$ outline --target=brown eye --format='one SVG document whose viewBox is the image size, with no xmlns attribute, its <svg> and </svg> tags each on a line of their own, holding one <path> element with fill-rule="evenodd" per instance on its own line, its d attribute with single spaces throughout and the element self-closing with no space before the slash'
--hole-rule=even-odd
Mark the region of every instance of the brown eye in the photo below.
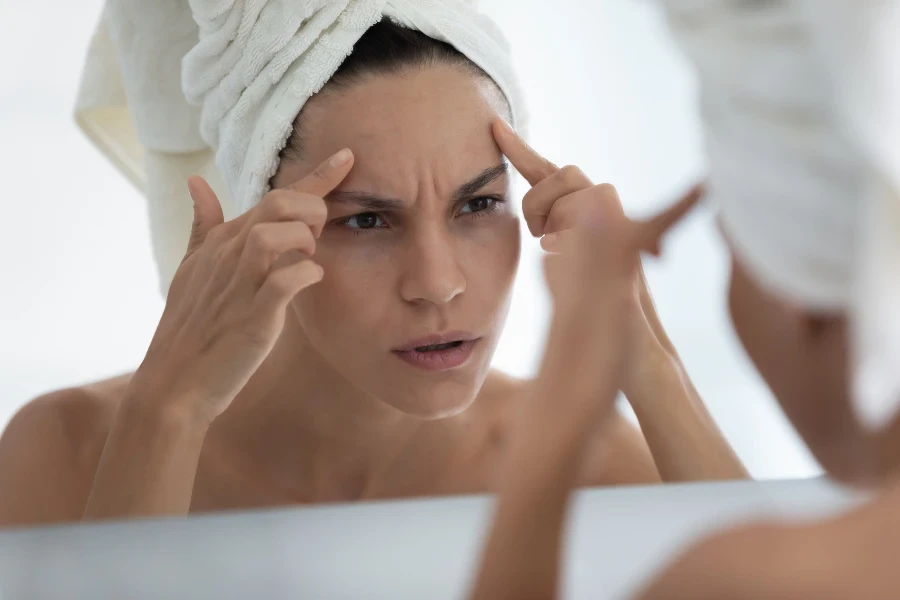
<svg viewBox="0 0 900 600">
<path fill-rule="evenodd" d="M 497 199 L 489 197 L 478 197 L 480 198 L 475 198 L 469 201 L 465 204 L 460 212 L 464 214 L 468 214 L 482 212 L 491 209 L 497 201 Z"/>
<path fill-rule="evenodd" d="M 382 218 L 377 213 L 362 213 L 357 215 L 354 215 L 346 219 L 345 224 L 352 229 L 373 229 L 384 225 Z"/>
</svg>

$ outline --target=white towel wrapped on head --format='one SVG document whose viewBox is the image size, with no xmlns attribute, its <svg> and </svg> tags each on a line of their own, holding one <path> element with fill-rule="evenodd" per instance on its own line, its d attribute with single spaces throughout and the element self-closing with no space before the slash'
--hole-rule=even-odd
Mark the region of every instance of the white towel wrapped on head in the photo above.
<svg viewBox="0 0 900 600">
<path fill-rule="evenodd" d="M 221 199 L 227 219 L 253 207 L 266 192 L 295 119 L 308 99 L 328 82 L 365 31 L 384 17 L 454 46 L 493 79 L 509 101 L 514 124 L 522 125 L 523 108 L 506 41 L 495 24 L 463 0 L 189 0 L 108 0 L 88 56 L 76 110 L 77 121 L 90 138 L 147 197 L 156 259 L 164 294 L 183 255 L 193 213 L 185 181 L 193 172 L 205 176 Z"/>
<path fill-rule="evenodd" d="M 779 297 L 812 310 L 847 313 L 851 327 L 854 369 L 854 400 L 860 422 L 872 430 L 880 428 L 900 410 L 900 0 L 665 0 L 671 28 L 697 67 L 710 170 L 708 188 L 733 251 L 757 281 Z"/>
</svg>

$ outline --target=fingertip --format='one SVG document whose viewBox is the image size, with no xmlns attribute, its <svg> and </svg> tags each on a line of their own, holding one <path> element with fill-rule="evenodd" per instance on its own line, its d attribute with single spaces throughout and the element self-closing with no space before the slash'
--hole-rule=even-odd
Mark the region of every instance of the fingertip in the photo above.
<svg viewBox="0 0 900 600">
<path fill-rule="evenodd" d="M 334 169 L 337 169 L 344 166 L 352 160 L 353 160 L 354 156 L 352 152 L 349 148 L 343 148 L 328 159 L 328 166 Z"/>
<path fill-rule="evenodd" d="M 493 121 L 492 125 L 495 132 L 506 134 L 510 134 L 515 135 L 515 131 L 510 123 L 506 119 L 502 117 L 498 117 Z"/>
<path fill-rule="evenodd" d="M 187 177 L 187 184 L 188 190 L 191 196 L 195 199 L 198 191 L 199 186 L 204 179 L 200 176 L 195 174 Z"/>
</svg>

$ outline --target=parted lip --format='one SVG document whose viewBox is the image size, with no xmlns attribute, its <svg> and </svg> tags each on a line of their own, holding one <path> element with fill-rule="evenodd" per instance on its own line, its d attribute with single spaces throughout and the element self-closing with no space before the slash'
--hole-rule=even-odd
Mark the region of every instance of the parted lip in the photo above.
<svg viewBox="0 0 900 600">
<path fill-rule="evenodd" d="M 392 350 L 395 352 L 409 352 L 414 351 L 419 347 L 435 345 L 453 342 L 463 342 L 474 341 L 480 337 L 470 332 L 460 331 L 451 331 L 447 332 L 431 334 L 418 338 L 412 340 Z"/>
</svg>

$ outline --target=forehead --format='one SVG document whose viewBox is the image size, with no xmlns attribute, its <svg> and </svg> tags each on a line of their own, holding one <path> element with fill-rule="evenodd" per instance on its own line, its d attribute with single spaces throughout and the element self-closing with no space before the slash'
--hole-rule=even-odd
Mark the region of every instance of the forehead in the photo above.
<svg viewBox="0 0 900 600">
<path fill-rule="evenodd" d="M 455 66 L 435 66 L 413 69 L 399 74 L 371 76 L 364 81 L 312 99 L 303 113 L 305 168 L 312 168 L 340 148 L 349 147 L 356 156 L 355 167 L 341 188 L 393 188 L 428 178 L 436 184 L 456 185 L 503 160 L 491 133 L 491 123 L 499 117 L 508 118 L 505 99 L 493 83 Z M 409 190 L 385 189 L 379 191 L 401 193 Z"/>
</svg>

